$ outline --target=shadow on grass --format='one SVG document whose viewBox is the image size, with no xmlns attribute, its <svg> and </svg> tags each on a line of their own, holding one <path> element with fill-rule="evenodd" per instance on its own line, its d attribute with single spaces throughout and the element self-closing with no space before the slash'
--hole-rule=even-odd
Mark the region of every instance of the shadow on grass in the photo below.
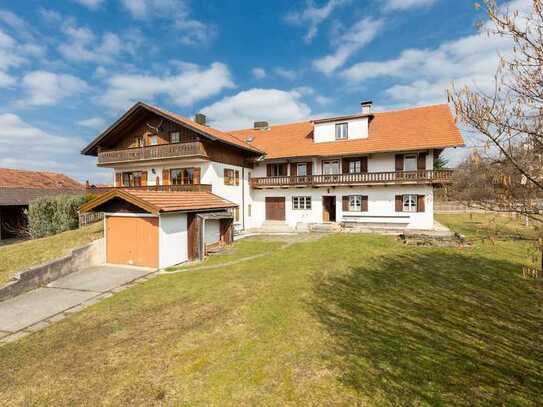
<svg viewBox="0 0 543 407">
<path fill-rule="evenodd" d="M 463 405 L 505 403 L 532 405 L 543 400 L 543 334 L 542 293 L 539 283 L 520 279 L 518 264 L 484 258 L 472 258 L 459 253 L 420 251 L 409 255 L 380 258 L 373 266 L 355 268 L 344 274 L 328 276 L 322 273 L 315 277 L 312 309 L 331 336 L 331 345 L 326 356 L 332 366 L 339 369 L 342 383 L 382 404 L 448 404 Z"/>
</svg>

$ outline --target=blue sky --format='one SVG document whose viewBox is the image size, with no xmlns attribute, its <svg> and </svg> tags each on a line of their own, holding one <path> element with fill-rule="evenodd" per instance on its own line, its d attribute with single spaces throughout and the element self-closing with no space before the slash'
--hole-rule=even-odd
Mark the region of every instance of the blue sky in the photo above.
<svg viewBox="0 0 543 407">
<path fill-rule="evenodd" d="M 373 100 L 377 111 L 446 102 L 446 90 L 454 80 L 455 85 L 475 84 L 483 90 L 490 88 L 498 53 L 511 52 L 506 40 L 485 37 L 478 34 L 475 23 L 485 19 L 484 11 L 474 7 L 472 0 L 343 0 L 285 1 L 108 0 L 0 1 L 0 129 L 0 166 L 64 172 L 78 179 L 99 182 L 110 182 L 110 173 L 96 168 L 94 159 L 80 156 L 78 151 L 137 100 L 144 100 L 190 117 L 200 111 L 207 113 L 212 125 L 224 130 L 249 127 L 255 119 L 279 123 L 332 114 L 346 114 L 358 111 L 360 100 Z M 515 0 L 504 5 L 524 10 L 528 0 Z"/>
</svg>

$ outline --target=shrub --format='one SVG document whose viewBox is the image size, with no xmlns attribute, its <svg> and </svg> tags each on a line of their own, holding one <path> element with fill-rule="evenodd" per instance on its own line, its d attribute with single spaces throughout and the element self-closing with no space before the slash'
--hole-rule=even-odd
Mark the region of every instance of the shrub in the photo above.
<svg viewBox="0 0 543 407">
<path fill-rule="evenodd" d="M 28 210 L 28 223 L 29 233 L 32 238 L 38 238 L 77 228 L 79 223 L 78 213 L 78 209 L 86 200 L 85 196 L 81 195 L 59 195 L 59 196 L 39 198 L 30 202 Z"/>
</svg>

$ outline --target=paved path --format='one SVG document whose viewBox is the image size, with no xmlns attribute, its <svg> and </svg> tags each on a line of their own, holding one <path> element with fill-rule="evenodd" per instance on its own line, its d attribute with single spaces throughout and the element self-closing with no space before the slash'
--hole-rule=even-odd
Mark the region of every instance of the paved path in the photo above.
<svg viewBox="0 0 543 407">
<path fill-rule="evenodd" d="M 70 313 L 78 311 L 105 298 L 129 286 L 137 280 L 150 278 L 154 271 L 153 269 L 132 267 L 108 266 L 96 266 L 63 277 L 43 287 L 28 292 L 0 303 L 0 344 L 13 341 L 29 333 L 40 329 L 63 318 Z"/>
</svg>

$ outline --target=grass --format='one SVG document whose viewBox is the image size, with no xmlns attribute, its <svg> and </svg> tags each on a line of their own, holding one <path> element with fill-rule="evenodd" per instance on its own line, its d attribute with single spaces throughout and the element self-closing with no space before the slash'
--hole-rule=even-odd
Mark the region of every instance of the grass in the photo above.
<svg viewBox="0 0 543 407">
<path fill-rule="evenodd" d="M 543 397 L 542 282 L 521 278 L 524 241 L 496 241 L 492 243 L 477 239 L 469 249 L 408 247 L 387 236 L 339 234 L 296 243 L 253 260 L 219 268 L 163 275 L 116 295 L 31 336 L 0 348 L 0 371 L 10 373 L 0 376 L 0 405 L 326 405 L 537 405 Z M 439 221 L 464 225 L 464 221 L 449 217 Z M 242 247 L 247 255 L 253 243 L 245 241 Z M 262 242 L 254 243 L 255 251 Z"/>
<path fill-rule="evenodd" d="M 18 272 L 22 271 L 30 267 L 44 263 L 67 254 L 71 249 L 82 246 L 101 237 L 103 233 L 103 226 L 101 222 L 80 229 L 64 232 L 56 235 L 39 239 L 10 244 L 5 246 L 0 246 L 0 285 L 6 282 Z"/>
</svg>

